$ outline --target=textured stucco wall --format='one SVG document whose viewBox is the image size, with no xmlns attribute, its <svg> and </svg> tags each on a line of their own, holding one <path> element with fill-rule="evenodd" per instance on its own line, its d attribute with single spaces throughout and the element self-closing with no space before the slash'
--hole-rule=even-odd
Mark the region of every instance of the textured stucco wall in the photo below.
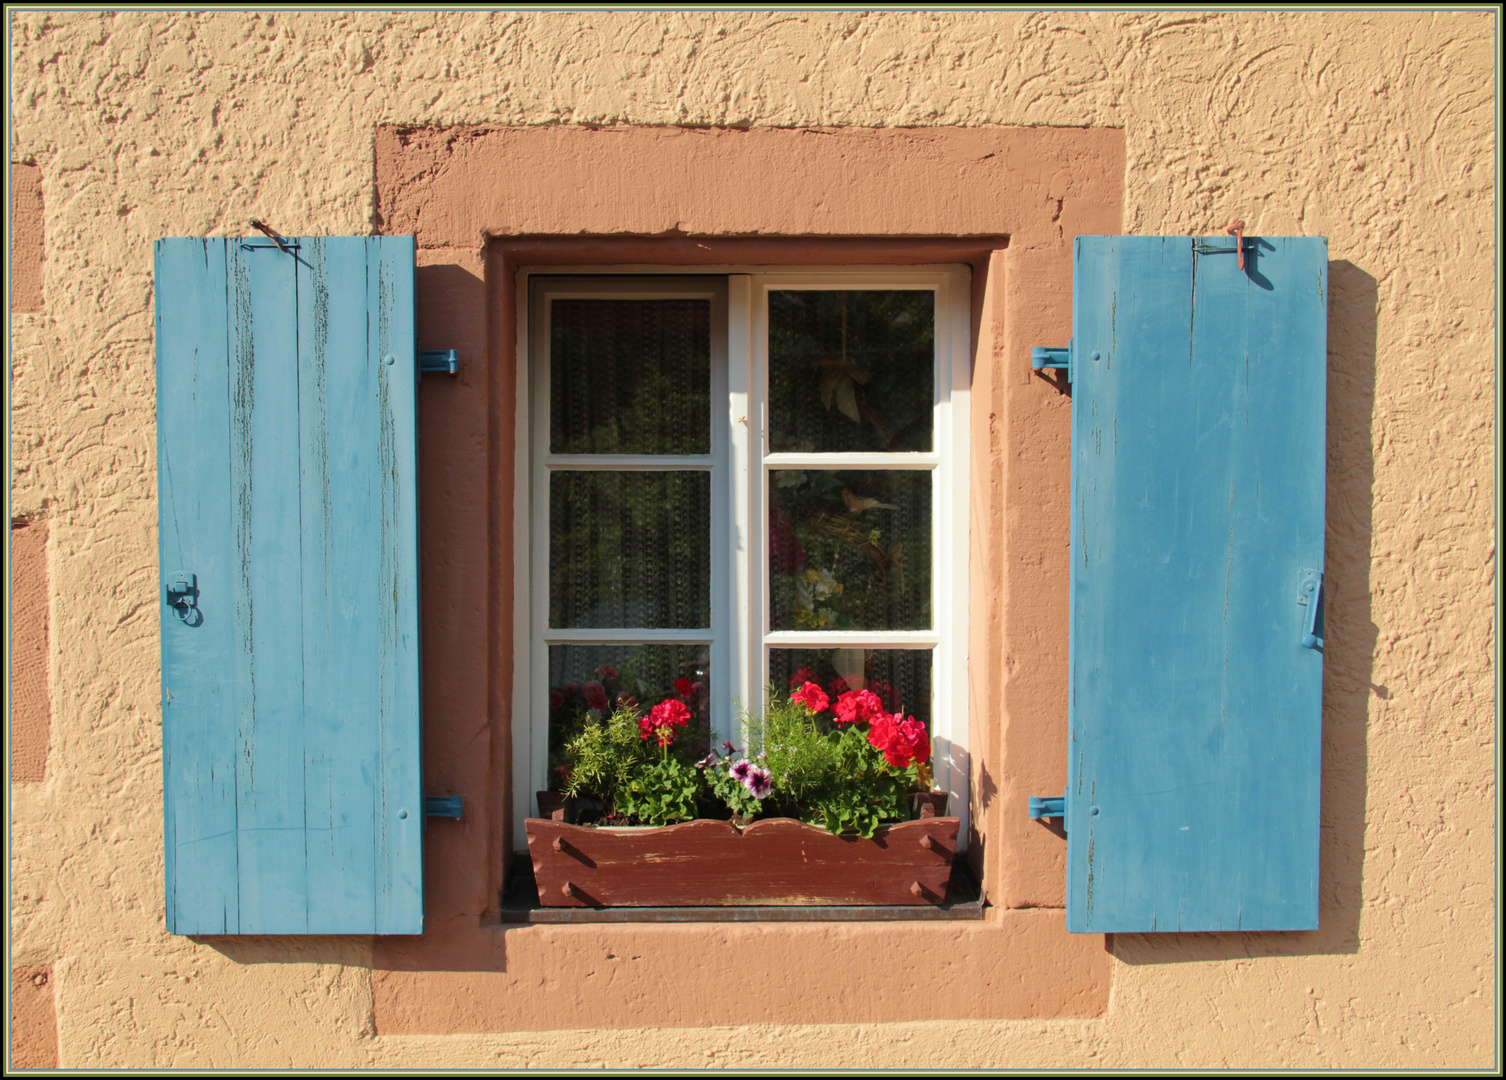
<svg viewBox="0 0 1506 1080">
<path fill-rule="evenodd" d="M 50 739 L 46 779 L 12 787 L 12 956 L 51 975 L 60 1064 L 204 1066 L 839 1065 L 1490 1066 L 1494 1047 L 1494 399 L 1495 17 L 1485 12 L 1201 15 L 1184 12 L 1125 14 L 306 14 L 115 15 L 12 12 L 11 161 L 37 166 L 46 224 L 41 311 L 13 316 L 12 516 L 48 519 Z M 1346 314 L 1331 324 L 1329 568 L 1337 568 L 1325 694 L 1325 876 L 1343 933 L 1326 952 L 1305 955 L 1275 935 L 1116 938 L 1111 993 L 1101 1019 L 841 1025 L 840 1015 L 809 1025 L 627 1031 L 547 1031 L 443 1036 L 383 1035 L 373 1024 L 370 944 L 359 939 L 261 940 L 209 946 L 163 933 L 150 244 L 158 236 L 240 232 L 253 214 L 289 233 L 366 232 L 377 209 L 373 137 L 379 124 L 828 126 L 1057 125 L 1124 129 L 1125 232 L 1204 233 L 1242 216 L 1250 232 L 1328 235 L 1333 306 Z"/>
</svg>

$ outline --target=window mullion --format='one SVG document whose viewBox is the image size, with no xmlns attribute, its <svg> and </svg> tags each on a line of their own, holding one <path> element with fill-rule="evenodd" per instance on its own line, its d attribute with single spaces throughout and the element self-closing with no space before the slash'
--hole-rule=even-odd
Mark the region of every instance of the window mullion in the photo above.
<svg viewBox="0 0 1506 1080">
<path fill-rule="evenodd" d="M 756 376 L 754 292 L 751 275 L 741 274 L 728 277 L 727 391 L 730 469 L 729 481 L 732 532 L 728 539 L 731 579 L 726 590 L 730 606 L 727 637 L 728 641 L 730 696 L 744 709 L 755 708 L 761 699 L 758 659 L 761 654 L 761 595 L 758 583 L 756 531 L 759 519 L 757 501 L 762 484 L 757 481 L 759 395 Z M 737 716 L 729 712 L 728 732 L 739 742 L 745 738 Z"/>
<path fill-rule="evenodd" d="M 514 825 L 515 837 L 524 837 L 523 819 L 531 815 L 533 792 L 547 788 L 548 724 L 537 719 L 548 717 L 548 651 L 538 632 L 548 626 L 548 572 L 531 574 L 528 592 L 529 619 L 528 634 L 530 698 L 526 712 L 515 721 L 528 733 L 527 782 L 514 797 L 519 810 Z M 532 462 L 544 462 L 549 450 L 549 369 L 547 345 L 550 339 L 549 304 L 540 295 L 531 307 L 526 343 L 529 349 L 519 366 L 518 378 L 529 380 L 531 393 L 527 421 Z M 548 470 L 530 466 L 526 485 L 533 533 L 530 538 L 531 557 L 547 569 L 550 548 Z"/>
</svg>

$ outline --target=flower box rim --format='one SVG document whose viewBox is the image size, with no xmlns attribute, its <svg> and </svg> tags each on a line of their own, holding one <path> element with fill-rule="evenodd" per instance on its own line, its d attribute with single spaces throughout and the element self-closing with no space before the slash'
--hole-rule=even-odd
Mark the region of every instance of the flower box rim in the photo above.
<svg viewBox="0 0 1506 1080">
<path fill-rule="evenodd" d="M 705 823 L 726 826 L 743 835 L 764 825 L 776 822 L 793 822 L 817 833 L 844 838 L 871 839 L 856 832 L 832 833 L 823 826 L 787 816 L 776 816 L 756 819 L 742 826 L 728 819 L 712 818 L 697 818 L 662 826 L 648 825 L 621 825 L 579 824 L 535 816 L 525 819 L 525 826 L 537 822 L 554 826 L 567 825 L 574 829 L 582 829 L 597 833 L 640 835 L 650 831 L 664 831 Z M 955 822 L 960 829 L 960 817 L 943 815 L 930 818 L 915 818 L 881 824 L 875 832 L 875 836 L 895 827 L 922 820 L 937 823 Z"/>
</svg>

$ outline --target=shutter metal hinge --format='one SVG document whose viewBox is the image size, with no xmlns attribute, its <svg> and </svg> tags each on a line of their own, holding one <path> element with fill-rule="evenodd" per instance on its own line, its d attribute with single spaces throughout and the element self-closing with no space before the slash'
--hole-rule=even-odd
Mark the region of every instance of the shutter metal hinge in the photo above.
<svg viewBox="0 0 1506 1080">
<path fill-rule="evenodd" d="M 1066 796 L 1064 791 L 1063 796 L 1055 797 L 1041 797 L 1033 796 L 1029 797 L 1029 818 L 1036 820 L 1051 818 L 1062 818 L 1065 824 L 1066 808 Z"/>
<path fill-rule="evenodd" d="M 459 363 L 458 350 L 443 350 L 419 351 L 419 370 L 421 374 L 434 373 L 457 374 Z"/>
<path fill-rule="evenodd" d="M 424 800 L 425 814 L 426 818 L 439 818 L 462 819 L 463 796 L 426 796 Z"/>
<path fill-rule="evenodd" d="M 1074 381 L 1074 342 L 1070 341 L 1067 347 L 1033 347 L 1032 352 L 1032 369 L 1038 372 L 1048 369 L 1057 369 L 1065 371 L 1068 384 Z M 1098 358 L 1096 353 L 1094 359 Z"/>
</svg>

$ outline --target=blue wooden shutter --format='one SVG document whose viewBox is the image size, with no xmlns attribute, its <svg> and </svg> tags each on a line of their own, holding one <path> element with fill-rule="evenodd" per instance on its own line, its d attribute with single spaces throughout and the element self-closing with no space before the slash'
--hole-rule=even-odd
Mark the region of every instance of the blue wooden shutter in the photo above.
<svg viewBox="0 0 1506 1080">
<path fill-rule="evenodd" d="M 293 238 L 285 250 L 267 239 L 166 239 L 156 249 L 157 384 L 167 928 L 181 934 L 422 933 L 422 881 L 415 407 L 414 244 L 411 237 Z"/>
<path fill-rule="evenodd" d="M 1322 238 L 1246 238 L 1247 267 L 1239 268 L 1232 238 L 1080 237 L 1075 254 L 1072 395 L 1071 669 L 1069 698 L 1068 928 L 1078 932 L 1291 930 L 1317 927 L 1322 658 L 1318 606 L 1324 546 L 1327 249 Z"/>
</svg>

